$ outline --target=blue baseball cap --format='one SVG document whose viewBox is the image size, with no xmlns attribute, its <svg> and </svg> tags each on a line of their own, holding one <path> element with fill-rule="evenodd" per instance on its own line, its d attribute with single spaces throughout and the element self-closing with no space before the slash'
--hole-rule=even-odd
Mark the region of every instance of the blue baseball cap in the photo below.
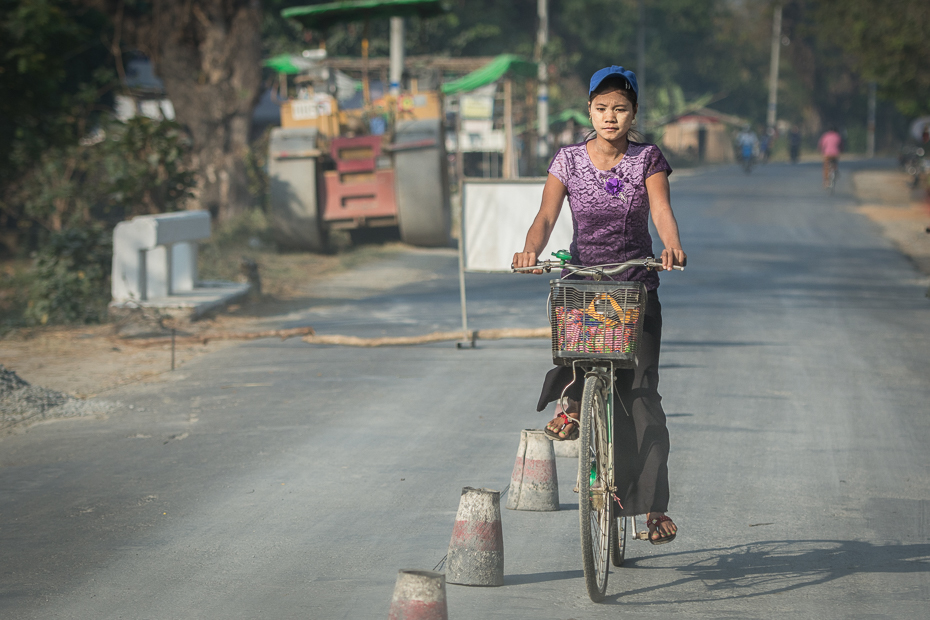
<svg viewBox="0 0 930 620">
<path fill-rule="evenodd" d="M 606 78 L 616 75 L 626 79 L 631 88 L 638 98 L 638 86 L 636 77 L 634 72 L 625 69 L 621 66 L 613 65 L 602 69 L 593 74 L 590 81 L 589 96 L 595 91 Z"/>
</svg>

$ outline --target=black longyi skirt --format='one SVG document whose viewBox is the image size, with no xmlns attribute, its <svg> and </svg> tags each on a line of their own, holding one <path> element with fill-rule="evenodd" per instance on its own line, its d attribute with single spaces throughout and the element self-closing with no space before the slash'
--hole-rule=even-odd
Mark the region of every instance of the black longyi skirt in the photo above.
<svg viewBox="0 0 930 620">
<path fill-rule="evenodd" d="M 659 375 L 658 370 L 662 324 L 661 307 L 656 291 L 649 291 L 647 300 L 642 339 L 640 343 L 637 367 L 630 369 L 618 369 L 616 373 L 614 438 L 615 452 L 615 477 L 622 506 L 618 515 L 628 516 L 667 511 L 669 498 L 668 467 L 669 435 L 658 389 Z M 540 412 L 550 403 L 560 398 L 564 389 L 573 379 L 573 368 L 560 366 L 547 373 L 537 408 Z M 573 400 L 581 401 L 584 379 L 580 369 L 576 380 L 564 394 Z"/>
</svg>

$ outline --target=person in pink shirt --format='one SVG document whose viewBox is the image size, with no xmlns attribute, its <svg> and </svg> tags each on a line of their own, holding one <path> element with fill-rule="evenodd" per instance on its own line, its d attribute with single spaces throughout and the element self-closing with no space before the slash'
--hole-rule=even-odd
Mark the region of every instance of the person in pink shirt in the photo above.
<svg viewBox="0 0 930 620">
<path fill-rule="evenodd" d="M 832 169 L 835 173 L 838 169 L 838 161 L 841 151 L 842 138 L 835 128 L 831 126 L 819 139 L 818 148 L 824 158 L 823 173 L 823 182 L 825 188 L 829 187 L 829 177 Z"/>
</svg>

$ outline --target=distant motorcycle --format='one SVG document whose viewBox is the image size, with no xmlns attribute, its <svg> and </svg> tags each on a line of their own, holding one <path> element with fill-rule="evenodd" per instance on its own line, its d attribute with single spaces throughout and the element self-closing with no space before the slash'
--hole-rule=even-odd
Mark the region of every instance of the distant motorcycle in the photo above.
<svg viewBox="0 0 930 620">
<path fill-rule="evenodd" d="M 899 158 L 899 163 L 907 174 L 911 176 L 911 180 L 910 184 L 911 188 L 916 188 L 920 183 L 921 178 L 930 173 L 930 161 L 926 156 L 926 152 L 923 147 L 910 145 L 903 148 Z"/>
</svg>

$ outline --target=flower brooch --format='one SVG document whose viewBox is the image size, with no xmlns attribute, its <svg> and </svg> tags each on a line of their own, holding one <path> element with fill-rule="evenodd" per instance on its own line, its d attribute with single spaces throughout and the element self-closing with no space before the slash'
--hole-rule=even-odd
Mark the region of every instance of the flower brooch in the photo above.
<svg viewBox="0 0 930 620">
<path fill-rule="evenodd" d="M 626 196 L 622 192 L 626 185 L 623 180 L 618 177 L 611 176 L 606 179 L 604 186 L 605 191 L 610 195 L 615 197 L 619 197 L 624 201 L 626 200 Z"/>
<path fill-rule="evenodd" d="M 623 188 L 624 184 L 622 180 L 616 177 L 609 177 L 605 183 L 605 189 L 607 193 L 613 196 L 619 196 Z"/>
</svg>

